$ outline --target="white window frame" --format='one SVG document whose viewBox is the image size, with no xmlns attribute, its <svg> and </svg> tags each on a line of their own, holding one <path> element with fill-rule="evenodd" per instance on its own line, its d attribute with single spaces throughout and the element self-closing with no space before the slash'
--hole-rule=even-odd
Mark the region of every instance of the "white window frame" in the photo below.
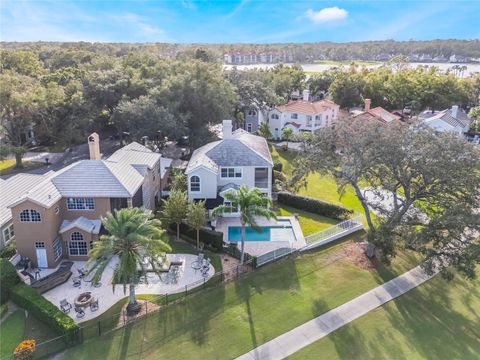
<svg viewBox="0 0 480 360">
<path fill-rule="evenodd" d="M 236 210 L 230 210 L 232 211 L 226 210 L 225 213 L 228 214 L 237 214 L 239 211 L 238 205 L 237 203 Z M 224 201 L 223 205 L 225 206 L 229 206 L 234 207 L 232 202 L 227 200 L 224 200 Z"/>
<path fill-rule="evenodd" d="M 272 114 L 271 115 L 271 119 L 277 119 L 278 120 L 279 119 L 279 115 L 274 113 Z"/>
<path fill-rule="evenodd" d="M 13 224 L 10 224 L 10 225 L 3 229 L 3 233 L 4 245 L 8 244 L 10 241 L 14 239 L 15 235 Z"/>
<path fill-rule="evenodd" d="M 66 199 L 66 206 L 68 211 L 95 211 L 95 201 L 93 197 L 71 197 Z M 92 208 L 87 208 L 87 200 L 89 203 L 91 199 Z M 83 204 L 82 207 L 79 205 Z"/>
<path fill-rule="evenodd" d="M 59 237 L 53 242 L 54 260 L 55 261 L 57 261 L 62 255 L 63 251 L 62 242 Z"/>
<path fill-rule="evenodd" d="M 70 233 L 70 240 L 68 244 L 69 255 L 72 256 L 87 256 L 88 254 L 89 249 L 89 245 L 84 239 L 84 235 L 77 231 Z M 78 236 L 74 240 L 74 234 L 76 235 L 80 235 L 80 239 Z M 83 253 L 83 251 L 86 250 L 85 254 L 81 253 L 81 249 Z M 74 250 L 74 253 L 72 253 L 72 250 Z"/>
<path fill-rule="evenodd" d="M 195 193 L 200 193 L 201 191 L 201 179 L 199 175 L 191 175 L 189 179 L 189 186 L 190 192 Z M 192 187 L 192 180 L 194 177 L 198 178 L 198 190 L 193 190 Z"/>
<path fill-rule="evenodd" d="M 253 127 L 252 123 L 247 123 L 247 131 L 251 133 L 252 131 L 252 127 Z"/>
<path fill-rule="evenodd" d="M 298 118 L 298 113 L 291 113 L 291 119 L 293 119 L 297 120 Z"/>
<path fill-rule="evenodd" d="M 242 179 L 243 177 L 243 168 L 239 167 L 222 167 L 220 170 L 220 177 L 223 179 Z M 233 170 L 233 176 L 230 176 L 230 171 Z M 227 176 L 224 176 L 224 169 L 227 173 Z M 240 176 L 236 176 L 239 172 L 240 174 Z"/>
</svg>

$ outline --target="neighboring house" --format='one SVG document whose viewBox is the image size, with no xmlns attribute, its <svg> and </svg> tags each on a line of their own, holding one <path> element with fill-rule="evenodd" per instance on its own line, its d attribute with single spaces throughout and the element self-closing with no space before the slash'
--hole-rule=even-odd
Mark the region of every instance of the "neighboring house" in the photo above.
<svg viewBox="0 0 480 360">
<path fill-rule="evenodd" d="M 29 191 L 44 179 L 50 175 L 50 172 L 45 175 L 23 174 L 18 174 L 7 179 L 6 180 L 0 179 L 0 250 L 7 244 L 15 238 L 15 231 L 12 219 L 12 214 L 10 209 L 8 206 Z"/>
<path fill-rule="evenodd" d="M 469 131 L 472 121 L 464 110 L 455 105 L 451 107 L 453 108 L 437 112 L 427 111 L 422 112 L 419 116 L 419 120 L 423 121 L 426 125 L 438 132 L 450 132 L 462 136 Z"/>
<path fill-rule="evenodd" d="M 365 107 L 363 111 L 352 111 L 352 118 L 370 119 L 374 119 L 386 124 L 398 122 L 402 120 L 402 116 L 392 113 L 381 107 L 371 108 L 371 99 L 365 99 Z"/>
<path fill-rule="evenodd" d="M 50 268 L 57 266 L 62 259 L 86 260 L 88 252 L 99 237 L 101 229 L 101 217 L 117 209 L 129 207 L 143 207 L 153 210 L 160 199 L 161 167 L 161 155 L 139 144 L 134 142 L 122 148 L 105 160 L 101 160 L 98 134 L 93 133 L 88 139 L 90 154 L 90 160 L 79 161 L 56 172 L 51 172 L 28 191 L 9 205 L 14 225 L 17 250 L 21 256 L 29 258 L 35 267 Z"/>
<path fill-rule="evenodd" d="M 244 129 L 250 133 L 255 133 L 257 130 L 260 124 L 266 121 L 266 115 L 268 115 L 266 110 L 262 110 L 257 106 L 253 105 L 244 110 Z"/>
<path fill-rule="evenodd" d="M 272 134 L 275 139 L 281 139 L 283 128 L 291 128 L 295 134 L 305 131 L 312 132 L 318 129 L 333 126 L 337 119 L 339 111 L 339 106 L 333 102 L 328 100 L 322 100 L 313 102 L 309 101 L 309 94 L 308 90 L 303 90 L 303 100 L 291 101 L 285 105 L 279 106 L 269 112 L 268 117 L 268 121 Z"/>
<path fill-rule="evenodd" d="M 223 197 L 227 191 L 235 191 L 240 185 L 245 185 L 249 188 L 257 187 L 267 196 L 271 198 L 273 161 L 266 140 L 262 137 L 251 134 L 241 129 L 232 132 L 232 120 L 223 120 L 223 139 L 205 145 L 194 151 L 186 169 L 186 173 L 188 184 L 188 195 L 189 201 L 205 199 L 208 211 L 221 204 L 231 205 Z M 229 216 L 238 216 L 238 212 L 234 211 Z"/>
</svg>

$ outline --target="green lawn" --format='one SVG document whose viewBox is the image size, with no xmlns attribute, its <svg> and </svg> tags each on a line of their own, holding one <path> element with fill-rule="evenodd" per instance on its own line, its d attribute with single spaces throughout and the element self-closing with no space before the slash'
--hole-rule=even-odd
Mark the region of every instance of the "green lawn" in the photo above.
<svg viewBox="0 0 480 360">
<path fill-rule="evenodd" d="M 0 326 L 0 357 L 8 356 L 12 354 L 16 346 L 24 339 L 34 339 L 39 344 L 45 341 L 56 337 L 57 335 L 46 325 L 31 315 L 25 318 L 25 312 L 22 308 L 12 313 L 8 318 L 4 320 Z M 58 343 L 49 345 L 51 351 L 60 348 Z M 47 345 L 38 350 L 45 352 L 47 349 Z"/>
<path fill-rule="evenodd" d="M 283 206 L 278 206 L 277 211 L 278 215 L 283 216 L 290 216 L 294 214 L 298 215 L 298 220 L 304 236 L 312 234 L 322 230 L 338 223 L 338 221 L 334 219 L 329 218 L 305 211 L 287 206 L 281 205 Z"/>
<path fill-rule="evenodd" d="M 480 278 L 473 281 L 467 281 L 458 276 L 450 283 L 438 276 L 425 284 L 371 312 L 322 339 L 294 354 L 291 359 L 387 359 L 480 359 Z"/>
<path fill-rule="evenodd" d="M 130 358 L 155 359 L 160 358 L 218 359 L 233 358 L 314 317 L 351 299 L 412 267 L 418 261 L 412 254 L 403 253 L 395 259 L 391 268 L 378 270 L 363 270 L 347 260 L 337 256 L 346 244 L 343 242 L 334 244 L 322 250 L 306 254 L 296 258 L 289 257 L 245 275 L 243 279 L 190 295 L 184 302 L 170 306 L 147 318 L 100 338 L 87 339 L 82 345 L 67 350 L 64 358 L 85 359 L 99 358 L 106 359 Z"/>
</svg>

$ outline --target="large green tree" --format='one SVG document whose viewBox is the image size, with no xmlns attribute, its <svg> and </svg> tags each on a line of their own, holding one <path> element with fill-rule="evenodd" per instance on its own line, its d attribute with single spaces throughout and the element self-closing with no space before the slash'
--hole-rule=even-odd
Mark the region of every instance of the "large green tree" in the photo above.
<svg viewBox="0 0 480 360">
<path fill-rule="evenodd" d="M 196 245 L 198 251 L 200 249 L 199 240 L 199 233 L 201 228 L 206 224 L 207 214 L 205 206 L 205 201 L 190 202 L 187 209 L 186 218 L 187 224 L 196 230 Z"/>
<path fill-rule="evenodd" d="M 300 162 L 293 181 L 312 171 L 334 177 L 341 194 L 348 187 L 352 187 L 363 207 L 368 224 L 369 241 L 380 248 L 385 261 L 396 254 L 398 247 L 409 247 L 424 255 L 426 270 L 442 269 L 447 273 L 448 265 L 453 265 L 470 277 L 474 276 L 475 266 L 480 260 L 480 245 L 475 238 L 475 231 L 480 231 L 480 218 L 476 212 L 480 191 L 480 150 L 463 140 L 450 134 L 436 134 L 431 129 L 420 126 L 382 125 L 375 121 L 349 120 L 338 122 L 336 129 L 324 129 L 315 137 L 314 142 Z M 372 212 L 377 214 L 376 218 L 371 217 Z"/>
<path fill-rule="evenodd" d="M 246 227 L 249 226 L 257 231 L 261 231 L 260 227 L 258 226 L 256 217 L 263 217 L 269 219 L 276 218 L 275 213 L 271 210 L 272 202 L 270 198 L 262 194 L 258 188 L 252 188 L 250 191 L 246 186 L 242 185 L 238 190 L 227 192 L 224 196 L 225 200 L 230 201 L 232 205 L 221 205 L 213 209 L 212 215 L 215 217 L 221 216 L 222 214 L 234 212 L 238 211 L 240 215 L 241 231 L 241 251 L 240 264 L 243 265 L 245 255 L 244 250 L 246 238 Z"/>
<path fill-rule="evenodd" d="M 129 300 L 127 311 L 133 313 L 138 312 L 140 307 L 135 298 L 135 286 L 139 281 L 139 277 L 143 276 L 147 282 L 147 269 L 160 275 L 162 264 L 166 261 L 165 253 L 171 251 L 171 247 L 162 240 L 164 232 L 161 228 L 161 224 L 159 220 L 153 218 L 151 212 L 140 208 L 126 208 L 117 211 L 113 214 L 109 213 L 102 219 L 103 226 L 108 233 L 107 235 L 102 235 L 89 254 L 89 260 L 87 266 L 93 274 L 93 283 L 99 282 L 104 271 L 111 262 L 117 260 L 118 264 L 113 273 L 112 285 L 123 285 L 124 291 L 129 287 Z"/>
<path fill-rule="evenodd" d="M 178 242 L 180 235 L 180 225 L 185 218 L 187 213 L 188 201 L 186 192 L 175 190 L 171 190 L 167 199 L 162 199 L 162 208 L 161 215 L 162 219 L 167 225 L 174 224 L 176 225 L 176 237 Z"/>
</svg>

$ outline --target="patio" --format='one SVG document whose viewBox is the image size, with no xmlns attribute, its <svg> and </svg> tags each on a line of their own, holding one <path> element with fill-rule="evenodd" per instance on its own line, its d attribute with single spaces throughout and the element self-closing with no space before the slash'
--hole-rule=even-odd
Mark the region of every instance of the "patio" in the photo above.
<svg viewBox="0 0 480 360">
<path fill-rule="evenodd" d="M 42 295 L 56 306 L 60 308 L 60 303 L 64 298 L 72 305 L 72 309 L 67 314 L 78 323 L 92 319 L 103 313 L 116 303 L 128 295 L 128 288 L 125 294 L 122 285 L 116 285 L 113 292 L 111 281 L 114 269 L 117 264 L 117 260 L 112 260 L 104 272 L 100 282 L 100 286 L 95 286 L 87 279 L 81 279 L 81 285 L 75 288 L 71 279 L 53 289 L 46 292 Z M 136 286 L 136 294 L 150 294 L 155 295 L 172 294 L 184 291 L 187 285 L 191 288 L 202 285 L 204 280 L 206 281 L 214 275 L 215 271 L 211 263 L 205 277 L 200 269 L 192 267 L 192 264 L 197 261 L 197 256 L 189 254 L 167 254 L 168 260 L 172 262 L 182 262 L 182 265 L 178 267 L 178 272 L 174 281 L 170 275 L 165 273 L 161 279 L 154 273 L 147 273 L 148 284 L 140 284 Z M 74 299 L 84 292 L 90 292 L 95 299 L 99 299 L 98 310 L 92 312 L 88 306 L 84 308 L 85 315 L 81 318 L 77 318 L 74 308 Z M 71 269 L 73 274 L 72 279 L 79 275 L 78 270 L 84 269 L 85 261 L 75 261 Z M 55 268 L 41 273 L 43 275 L 55 271 Z"/>
<path fill-rule="evenodd" d="M 277 219 L 268 219 L 261 217 L 255 218 L 259 227 L 274 226 L 285 226 L 285 222 L 289 222 L 295 237 L 295 241 L 286 240 L 282 239 L 282 233 L 276 234 L 272 234 L 272 239 L 269 241 L 245 241 L 245 252 L 251 255 L 258 256 L 275 250 L 287 248 L 293 248 L 298 249 L 306 246 L 305 239 L 298 220 L 293 216 L 278 216 Z M 220 217 L 216 223 L 216 230 L 223 232 L 224 240 L 225 243 L 229 243 L 228 234 L 228 227 L 234 227 L 241 226 L 240 219 L 239 217 Z M 240 241 L 236 244 L 240 250 Z"/>
</svg>

